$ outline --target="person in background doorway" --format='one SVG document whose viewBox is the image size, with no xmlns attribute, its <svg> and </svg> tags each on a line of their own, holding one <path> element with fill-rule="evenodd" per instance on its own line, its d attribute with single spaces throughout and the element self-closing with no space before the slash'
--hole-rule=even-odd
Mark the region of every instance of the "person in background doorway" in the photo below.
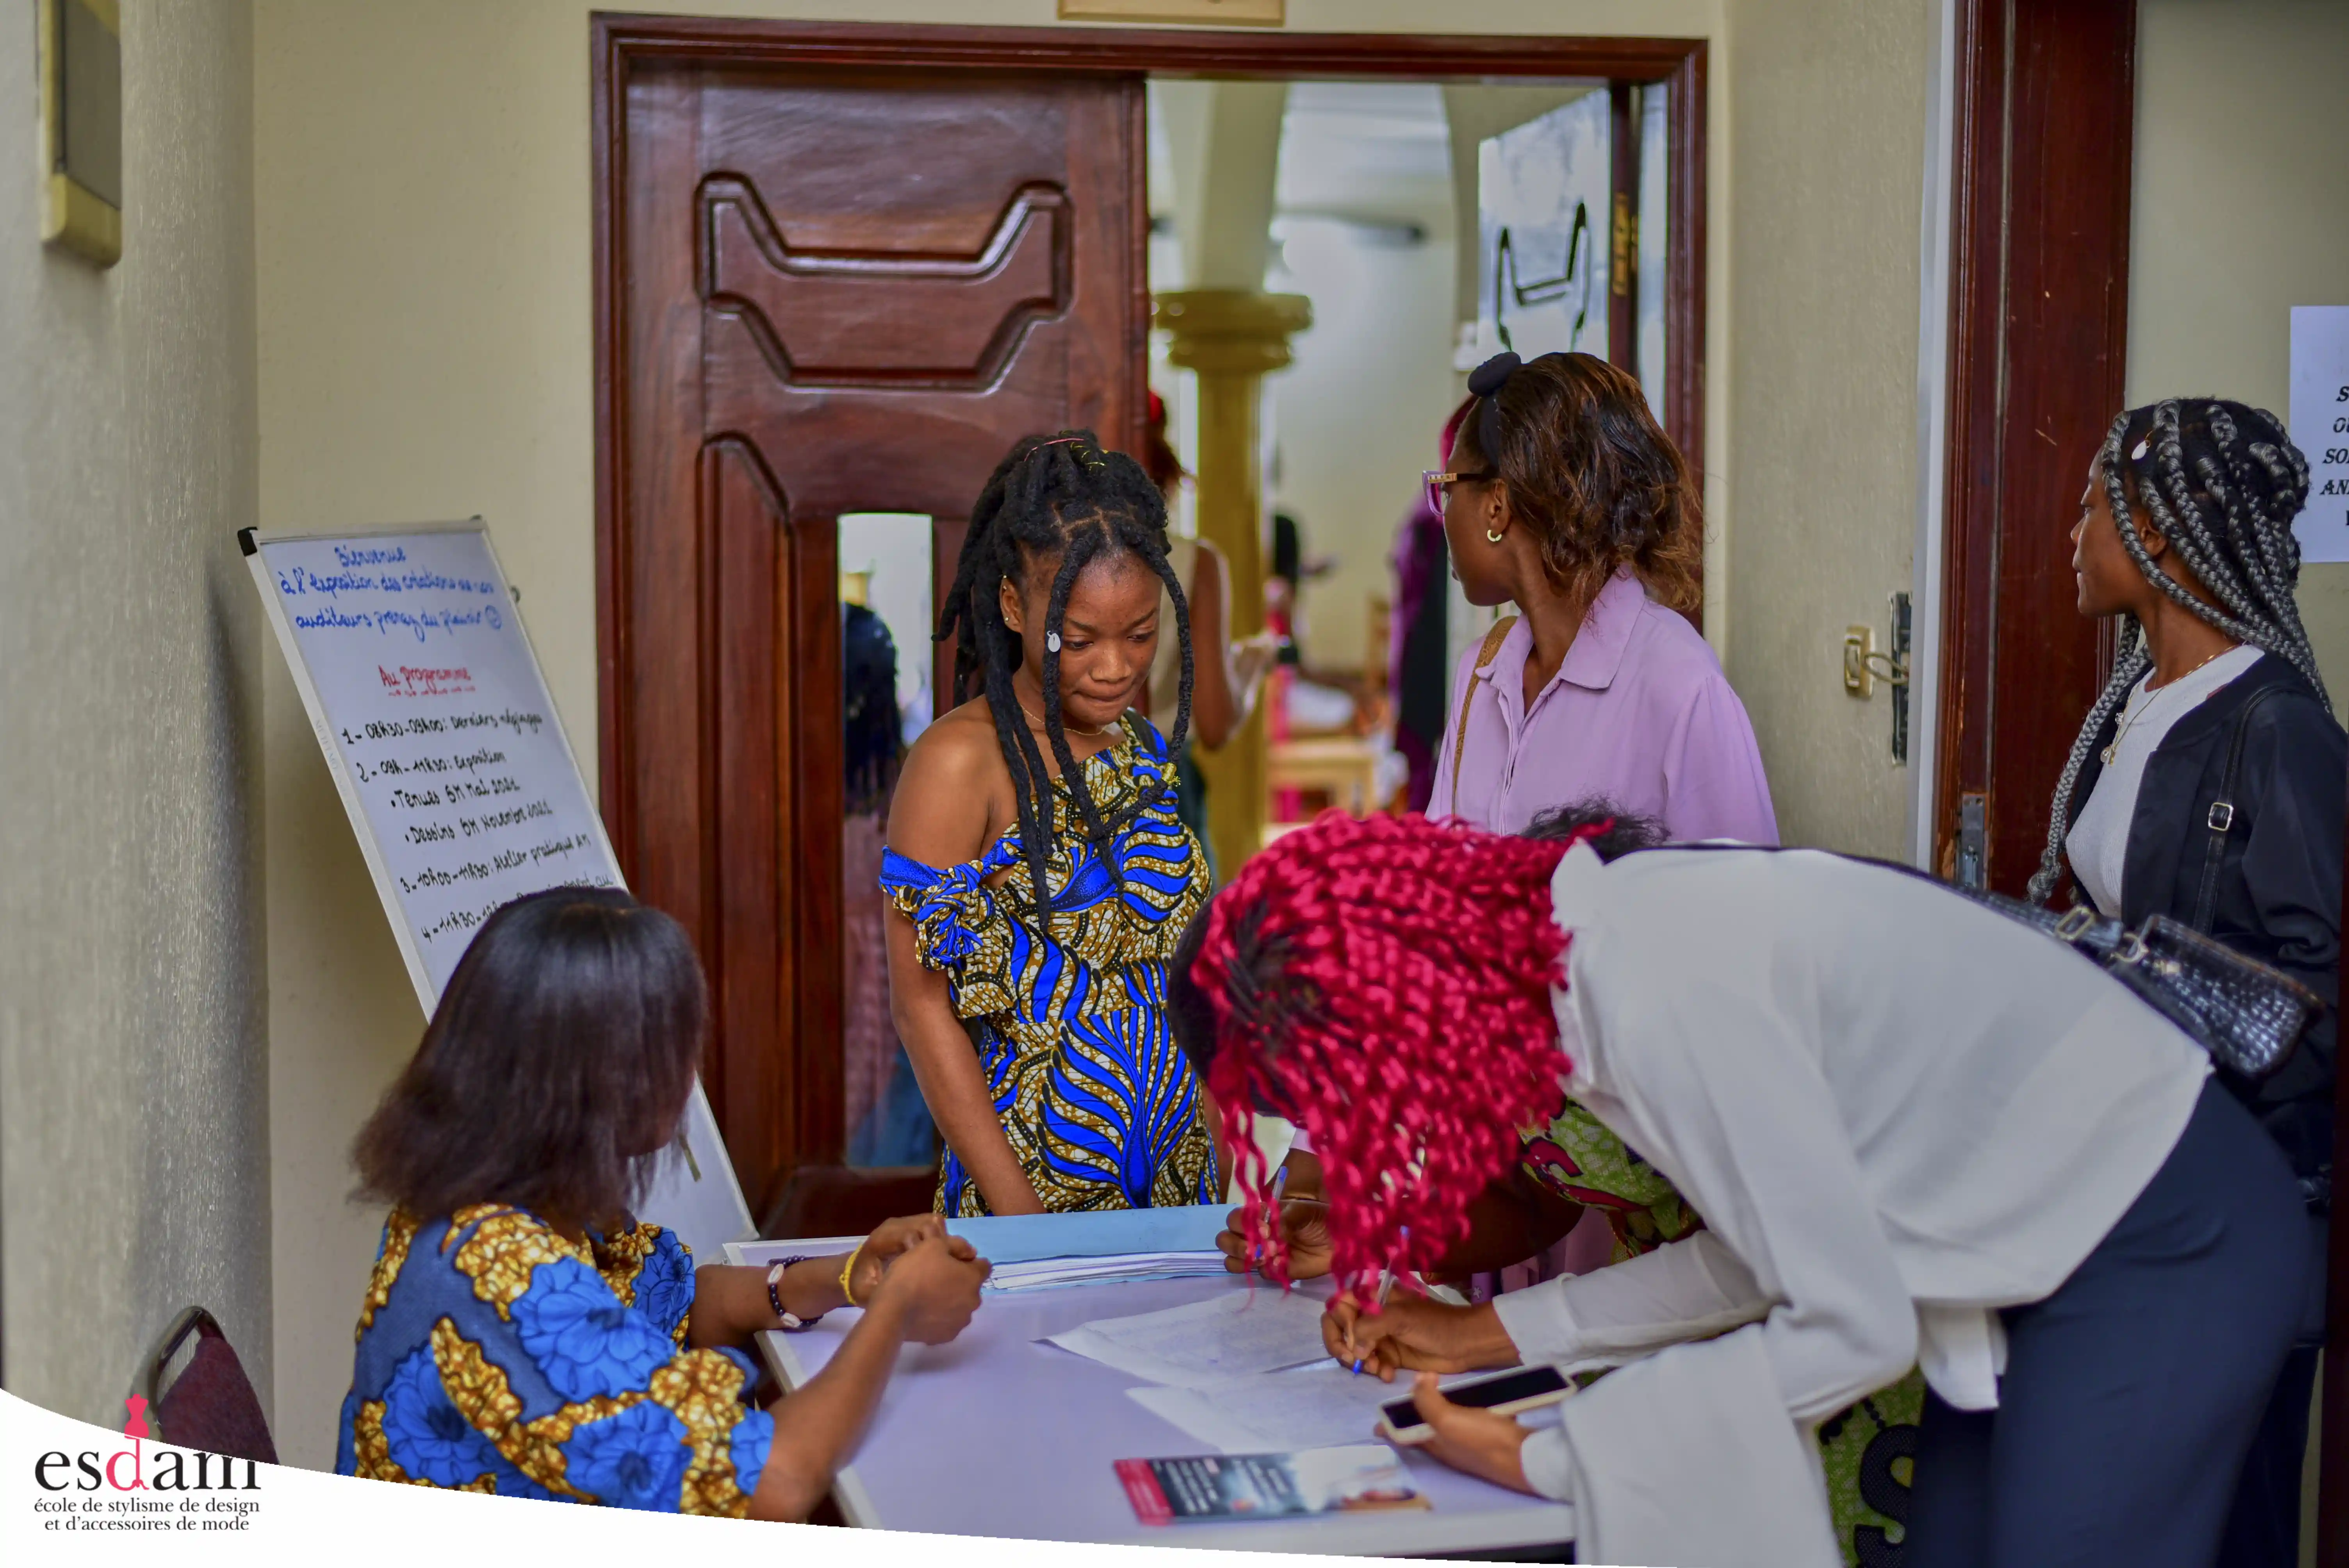
<svg viewBox="0 0 2349 1568">
<path fill-rule="evenodd" d="M 1423 486 L 1400 530 L 1392 562 L 1395 583 L 1390 644 L 1389 685 L 1394 706 L 1394 745 L 1409 769 L 1403 802 L 1406 810 L 1425 812 L 1432 799 L 1438 749 L 1443 742 L 1447 677 L 1448 561 L 1442 511 Z M 1455 432 L 1474 401 L 1464 401 L 1445 422 L 1438 446 L 1439 462 L 1448 460 Z"/>
<path fill-rule="evenodd" d="M 2294 1168 L 2309 1213 L 2313 1255 L 2323 1258 L 2331 1183 L 2344 812 L 2349 805 L 2349 738 L 2334 717 L 2294 600 L 2300 557 L 2292 525 L 2308 495 L 2308 466 L 2274 415 L 2237 403 L 2200 397 L 2163 401 L 2118 415 L 2092 465 L 2074 534 L 2078 610 L 2084 616 L 2121 616 L 2121 651 L 2109 683 L 2085 720 L 2055 793 L 2047 845 L 2030 892 L 2044 902 L 2067 869 L 2086 903 L 2132 926 L 2161 913 L 2301 980 L 2329 1004 L 2294 1056 L 2259 1086 L 2223 1072 L 2220 1079 L 2265 1126 Z M 2297 1563 L 2303 1449 L 2323 1320 L 2323 1271 L 2314 1269 L 2300 1340 L 2285 1365 L 2246 1463 L 2220 1559 L 2225 1568 L 2289 1568 Z"/>
<path fill-rule="evenodd" d="M 1278 643 L 1268 634 L 1233 644 L 1228 637 L 1229 573 L 1222 554 L 1210 542 L 1170 533 L 1166 542 L 1169 562 L 1185 590 L 1195 661 L 1190 731 L 1175 755 L 1178 815 L 1209 854 L 1210 877 L 1214 874 L 1206 782 L 1192 754 L 1195 748 L 1216 751 L 1247 718 Z M 1142 463 L 1170 507 L 1187 475 L 1166 437 L 1166 407 L 1159 393 L 1151 394 Z M 1174 732 L 1182 677 L 1179 639 L 1161 635 L 1150 675 L 1147 711 L 1162 736 Z M 1177 609 L 1170 593 L 1161 595 L 1160 625 L 1171 624 Z"/>
<path fill-rule="evenodd" d="M 353 1383 L 341 1412 L 336 1472 L 367 1479 L 665 1511 L 802 1521 L 824 1496 L 878 1401 L 903 1344 L 951 1341 L 977 1310 L 988 1266 L 931 1215 L 887 1222 L 847 1256 L 807 1257 L 764 1268 L 694 1264 L 674 1233 L 631 1218 L 654 1167 L 677 1140 L 708 1030 L 706 986 L 688 938 L 674 920 L 616 889 L 558 888 L 509 903 L 481 926 L 450 979 L 416 1054 L 357 1137 L 353 1154 L 367 1196 L 392 1205 L 358 1322 Z M 800 1329 L 843 1305 L 863 1313 L 822 1372 L 769 1411 L 754 1405 L 753 1334 Z"/>
<path fill-rule="evenodd" d="M 936 1203 L 940 1212 L 963 1216 L 1212 1202 L 1217 1192 L 1212 1109 L 1164 1025 L 1164 963 L 1209 889 L 1203 850 L 1174 813 L 1171 752 L 1186 738 L 1192 671 L 1185 593 L 1169 560 L 1164 497 L 1133 457 L 1103 450 L 1089 431 L 1019 441 L 977 500 L 937 634 L 957 637 L 957 690 L 980 693 L 936 721 L 911 748 L 897 789 L 884 858 L 893 1013 L 947 1149 Z M 1162 589 L 1171 593 L 1183 658 L 1172 748 L 1140 711 L 1161 628 Z"/>
<path fill-rule="evenodd" d="M 843 1058 L 849 1163 L 855 1166 L 928 1165 L 936 1156 L 936 1137 L 908 1058 L 890 1016 L 883 899 L 878 886 L 885 822 L 905 750 L 897 694 L 898 652 L 883 617 L 861 603 L 843 604 L 843 735 L 845 789 L 843 837 Z"/>
<path fill-rule="evenodd" d="M 1441 509 L 1453 571 L 1471 604 L 1518 606 L 1460 665 L 1429 810 L 1495 832 L 1517 832 L 1542 810 L 1596 796 L 1661 821 L 1674 841 L 1727 838 L 1767 846 L 1778 837 L 1771 797 L 1749 719 L 1709 645 L 1680 613 L 1697 604 L 1702 553 L 1700 493 L 1682 457 L 1653 419 L 1636 380 L 1625 370 L 1587 354 L 1549 354 L 1526 363 L 1507 353 L 1487 361 L 1469 377 L 1475 406 L 1454 433 L 1448 470 L 1427 474 L 1431 503 Z"/>
</svg>

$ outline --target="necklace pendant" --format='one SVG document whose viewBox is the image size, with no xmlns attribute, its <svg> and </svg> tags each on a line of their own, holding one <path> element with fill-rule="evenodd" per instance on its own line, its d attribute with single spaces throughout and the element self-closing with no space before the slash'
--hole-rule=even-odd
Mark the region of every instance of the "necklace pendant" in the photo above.
<svg viewBox="0 0 2349 1568">
<path fill-rule="evenodd" d="M 2100 754 L 2103 765 L 2108 769 L 2114 765 L 2117 748 L 2117 738 L 2115 743 L 2105 748 Z"/>
</svg>

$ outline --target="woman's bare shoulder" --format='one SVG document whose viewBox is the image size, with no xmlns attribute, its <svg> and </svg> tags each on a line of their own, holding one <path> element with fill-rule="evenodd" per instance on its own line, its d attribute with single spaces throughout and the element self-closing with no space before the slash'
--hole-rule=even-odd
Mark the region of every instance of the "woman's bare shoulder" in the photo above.
<svg viewBox="0 0 2349 1568">
<path fill-rule="evenodd" d="M 981 851 L 997 802 L 1009 789 L 1009 779 L 990 711 L 983 698 L 959 706 L 933 722 L 909 748 L 892 801 L 886 841 L 900 853 L 936 865 L 954 864 Z"/>
</svg>

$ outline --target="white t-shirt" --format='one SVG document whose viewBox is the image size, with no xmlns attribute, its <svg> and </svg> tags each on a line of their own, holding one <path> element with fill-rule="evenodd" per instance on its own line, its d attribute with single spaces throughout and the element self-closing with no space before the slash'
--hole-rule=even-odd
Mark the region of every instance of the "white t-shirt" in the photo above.
<svg viewBox="0 0 2349 1568">
<path fill-rule="evenodd" d="M 2158 689 L 2150 688 L 2151 670 L 2133 687 L 2125 705 L 2112 762 L 2102 770 L 2095 788 L 2065 839 L 2066 852 L 2074 872 L 2098 912 L 2116 918 L 2122 912 L 2122 885 L 2129 832 L 2147 761 L 2177 722 L 2256 663 L 2263 653 L 2258 646 L 2242 644 Z"/>
</svg>

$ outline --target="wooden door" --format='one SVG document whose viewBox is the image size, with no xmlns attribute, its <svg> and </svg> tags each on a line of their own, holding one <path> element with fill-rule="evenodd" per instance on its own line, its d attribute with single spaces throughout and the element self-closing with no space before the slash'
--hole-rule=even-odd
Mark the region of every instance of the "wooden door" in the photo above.
<svg viewBox="0 0 2349 1568">
<path fill-rule="evenodd" d="M 843 785 L 836 518 L 845 511 L 928 513 L 947 573 L 970 502 L 1006 449 L 1022 434 L 1081 425 L 1119 446 L 1138 438 L 1145 389 L 1147 312 L 1140 77 L 727 63 L 726 56 L 637 58 L 598 49 L 599 623 L 603 806 L 621 862 L 639 895 L 679 918 L 695 937 L 710 979 L 716 1026 L 704 1074 L 743 1188 L 761 1210 L 792 1168 L 842 1156 L 840 876 Z"/>
<path fill-rule="evenodd" d="M 2096 626 L 2076 614 L 2069 535 L 2090 461 L 2124 397 L 2136 0 L 1963 0 L 1960 21 L 1942 686 L 1936 838 L 1943 874 L 2018 895 L 2038 866 L 2054 789 L 2079 726 L 2110 665 Z"/>
</svg>

